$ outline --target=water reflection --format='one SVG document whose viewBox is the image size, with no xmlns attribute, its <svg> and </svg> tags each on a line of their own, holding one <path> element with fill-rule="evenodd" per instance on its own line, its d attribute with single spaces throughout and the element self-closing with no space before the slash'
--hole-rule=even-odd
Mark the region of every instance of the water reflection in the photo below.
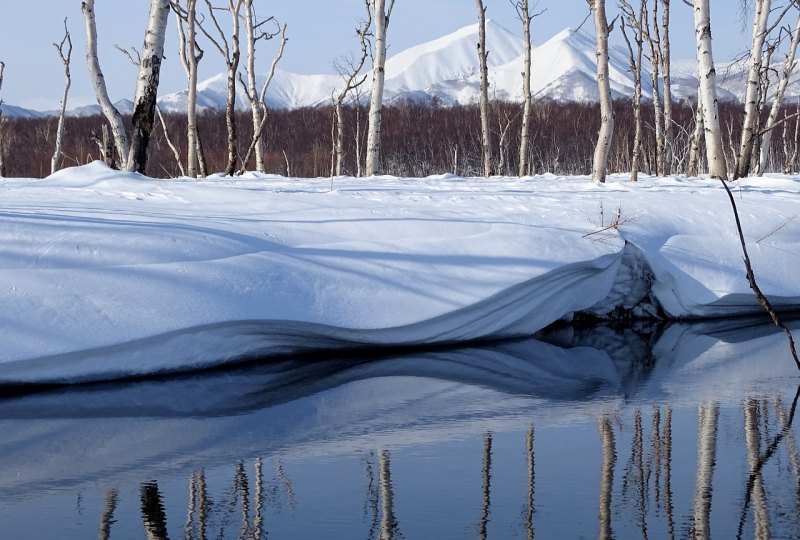
<svg viewBox="0 0 800 540">
<path fill-rule="evenodd" d="M 157 482 L 153 481 L 142 484 L 140 488 L 141 511 L 143 520 L 146 538 L 149 540 L 168 540 L 166 515 L 162 499 Z"/>
<path fill-rule="evenodd" d="M 599 538 L 604 539 L 609 539 L 614 538 L 612 527 L 612 507 L 613 491 L 614 469 L 616 462 L 616 446 L 614 434 L 610 419 L 604 415 L 598 420 L 602 451 L 602 462 L 600 478 L 599 510 L 598 514 L 600 529 Z"/>
<path fill-rule="evenodd" d="M 141 535 L 142 525 L 148 538 L 279 538 L 323 535 L 327 538 L 481 538 L 533 537 L 667 538 L 796 537 L 800 531 L 800 462 L 793 425 L 799 392 L 792 362 L 784 362 L 782 335 L 735 320 L 736 333 L 721 325 L 661 327 L 652 332 L 562 330 L 541 340 L 525 340 L 481 348 L 436 351 L 389 358 L 288 361 L 226 372 L 125 385 L 104 385 L 10 398 L 0 401 L 0 463 L 0 504 L 13 511 L 0 513 L 0 530 L 27 530 L 23 516 L 37 514 L 38 500 L 85 493 L 81 507 L 95 517 L 87 535 L 71 507 L 61 510 L 81 535 L 109 539 Z M 39 522 L 28 538 L 53 537 L 46 525 Z"/>
<path fill-rule="evenodd" d="M 526 507 L 524 525 L 527 540 L 533 540 L 534 536 L 534 525 L 533 520 L 535 504 L 535 475 L 534 428 L 532 425 L 528 430 L 525 438 L 527 463 L 528 481 L 528 491 L 526 501 Z"/>
<path fill-rule="evenodd" d="M 486 540 L 491 507 L 491 477 L 492 455 L 492 432 L 487 432 L 484 436 L 482 471 L 482 491 L 483 501 L 478 530 L 478 535 L 481 540 Z"/>
</svg>

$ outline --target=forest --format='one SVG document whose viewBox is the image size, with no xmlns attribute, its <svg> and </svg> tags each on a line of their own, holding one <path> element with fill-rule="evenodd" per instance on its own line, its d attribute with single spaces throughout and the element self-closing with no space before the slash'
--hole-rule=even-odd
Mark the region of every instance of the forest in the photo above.
<svg viewBox="0 0 800 540">
<path fill-rule="evenodd" d="M 405 104 L 385 107 L 384 114 L 381 170 L 390 175 L 405 177 L 419 177 L 448 173 L 465 176 L 478 176 L 482 173 L 480 149 L 480 120 L 478 106 L 431 107 L 424 105 Z M 560 103 L 552 101 L 536 101 L 533 107 L 533 121 L 530 129 L 529 174 L 586 175 L 591 173 L 591 157 L 599 124 L 596 104 Z M 332 107 L 316 107 L 293 110 L 272 110 L 264 129 L 266 173 L 298 177 L 318 177 L 331 175 L 332 149 Z M 39 178 L 49 174 L 58 118 L 39 119 L 8 119 L 6 176 Z M 515 103 L 494 102 L 491 109 L 497 123 L 491 133 L 500 175 L 517 175 L 519 160 L 520 105 Z M 66 118 L 63 150 L 65 166 L 80 165 L 103 158 L 97 140 L 105 119 L 99 116 Z M 618 101 L 614 105 L 617 122 L 609 157 L 609 167 L 614 172 L 630 171 L 634 132 L 630 102 Z M 225 120 L 222 111 L 198 114 L 198 130 L 204 141 L 209 171 L 222 171 L 227 161 Z M 769 170 L 788 173 L 798 170 L 798 119 L 790 119 L 781 125 L 772 141 Z M 345 139 L 345 175 L 357 176 L 356 148 L 360 149 L 361 172 L 364 160 L 366 107 L 345 107 L 346 121 L 353 129 Z M 153 134 L 146 175 L 157 178 L 180 177 L 180 167 L 160 128 Z M 729 168 L 733 168 L 741 126 L 741 105 L 729 102 L 719 105 L 726 145 L 725 153 Z M 679 129 L 675 137 L 673 174 L 688 174 L 691 134 L 690 129 Z M 641 170 L 644 174 L 657 174 L 655 132 L 648 128 L 642 141 Z M 178 148 L 186 148 L 186 119 L 184 115 L 169 114 L 164 116 L 170 140 Z M 240 112 L 235 116 L 241 137 L 237 143 L 237 154 L 245 155 L 253 131 L 248 113 Z M 696 111 L 690 104 L 678 103 L 672 107 L 676 124 L 691 127 Z M 652 108 L 643 110 L 645 125 L 652 125 Z M 701 151 L 701 170 L 705 170 L 704 155 Z M 795 111 L 787 108 L 783 114 L 792 115 Z"/>
</svg>

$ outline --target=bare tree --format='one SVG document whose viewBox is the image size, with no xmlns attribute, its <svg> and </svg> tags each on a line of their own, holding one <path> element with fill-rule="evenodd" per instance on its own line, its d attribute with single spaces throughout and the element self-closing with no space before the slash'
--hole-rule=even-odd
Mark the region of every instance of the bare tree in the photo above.
<svg viewBox="0 0 800 540">
<path fill-rule="evenodd" d="M 524 66 L 522 75 L 523 79 L 523 98 L 524 102 L 522 122 L 520 137 L 519 164 L 519 177 L 530 174 L 530 164 L 528 161 L 528 153 L 530 122 L 532 105 L 531 82 L 531 55 L 532 51 L 531 42 L 531 20 L 542 12 L 534 14 L 530 12 L 528 0 L 517 0 L 514 5 L 518 18 L 522 22 L 523 30 L 523 37 L 525 41 Z"/>
<path fill-rule="evenodd" d="M 701 97 L 702 95 L 698 84 L 697 103 L 697 107 L 695 115 L 695 126 L 692 134 L 690 151 L 689 155 L 688 172 L 688 176 L 695 177 L 699 176 L 700 146 L 704 133 L 704 115 Z"/>
<path fill-rule="evenodd" d="M 111 128 L 117 154 L 121 168 L 127 169 L 127 161 L 130 148 L 127 135 L 121 115 L 109 98 L 104 78 L 97 54 L 97 34 L 95 17 L 94 0 L 83 0 L 82 5 L 82 11 L 84 16 L 87 38 L 87 62 L 90 75 L 94 88 L 97 100 Z"/>
<path fill-rule="evenodd" d="M 210 18 L 217 32 L 217 36 L 212 36 L 202 23 L 197 25 L 206 37 L 210 40 L 219 51 L 223 57 L 227 67 L 227 94 L 225 114 L 228 137 L 227 142 L 227 150 L 228 156 L 225 174 L 231 176 L 235 173 L 237 160 L 235 111 L 236 95 L 236 78 L 240 57 L 240 14 L 245 0 L 228 0 L 226 9 L 212 6 L 211 0 L 204 0 L 207 5 Z M 232 26 L 229 40 L 222 28 L 216 15 L 218 10 L 225 10 L 230 14 Z"/>
<path fill-rule="evenodd" d="M 734 180 L 748 175 L 751 161 L 751 156 L 756 135 L 758 119 L 758 107 L 761 79 L 763 47 L 767 32 L 767 27 L 771 6 L 771 0 L 755 0 L 754 5 L 755 12 L 754 17 L 752 40 L 750 55 L 750 64 L 745 99 L 744 117 L 741 140 L 737 157 L 734 175 Z"/>
<path fill-rule="evenodd" d="M 713 178 L 727 181 L 727 167 L 724 155 L 722 136 L 720 126 L 716 88 L 716 74 L 713 58 L 709 0 L 693 0 L 693 7 L 697 48 L 698 71 L 700 82 L 700 90 L 709 174 Z"/>
<path fill-rule="evenodd" d="M 197 129 L 197 119 L 196 115 L 198 64 L 203 56 L 204 52 L 197 44 L 197 15 L 196 10 L 197 0 L 187 0 L 186 8 L 182 8 L 179 0 L 172 3 L 172 7 L 176 14 L 176 20 L 179 37 L 179 55 L 188 79 L 187 96 L 187 172 L 190 177 L 197 177 L 199 166 L 201 175 L 206 176 L 205 164 Z M 187 26 L 184 31 L 184 22 Z"/>
<path fill-rule="evenodd" d="M 273 16 L 258 22 L 255 11 L 254 0 L 245 0 L 245 28 L 247 47 L 247 57 L 246 68 L 247 80 L 246 84 L 240 73 L 239 78 L 251 108 L 253 131 L 253 138 L 257 140 L 254 145 L 256 168 L 258 172 L 266 172 L 263 141 L 260 136 L 266 114 L 265 96 L 271 76 L 263 84 L 260 93 L 257 87 L 255 67 L 255 57 L 257 41 L 270 40 L 281 33 L 281 27 Z M 265 25 L 272 23 L 276 27 L 275 31 L 264 30 Z M 285 43 L 285 25 L 279 58 L 282 54 Z M 246 160 L 242 168 L 247 166 Z"/>
<path fill-rule="evenodd" d="M 664 174 L 672 174 L 674 155 L 674 140 L 671 83 L 671 46 L 669 30 L 670 30 L 670 0 L 661 0 L 662 7 L 661 50 L 661 67 L 663 87 L 663 109 L 664 131 Z"/>
<path fill-rule="evenodd" d="M 661 99 L 660 82 L 660 77 L 662 61 L 662 53 L 661 34 L 658 21 L 658 0 L 653 0 L 652 11 L 650 9 L 648 0 L 642 0 L 642 4 L 645 11 L 643 34 L 651 54 L 649 58 L 651 69 L 652 102 L 654 114 L 653 120 L 655 135 L 655 153 L 656 173 L 660 176 L 665 175 L 664 142 L 664 118 Z"/>
<path fill-rule="evenodd" d="M 760 175 L 766 170 L 771 149 L 772 139 L 772 133 L 782 106 L 790 77 L 796 64 L 795 59 L 800 38 L 800 15 L 795 26 L 790 45 L 780 77 L 769 115 L 765 123 L 763 137 L 761 144 L 758 174 Z"/>
<path fill-rule="evenodd" d="M 386 0 L 370 0 L 373 10 L 373 16 L 375 27 L 375 51 L 373 57 L 373 83 L 370 104 L 366 162 L 366 176 L 374 176 L 379 169 L 382 110 L 385 72 L 386 48 L 386 35 L 391 15 L 394 5 L 394 0 L 389 0 L 387 9 Z"/>
<path fill-rule="evenodd" d="M 260 147 L 262 152 L 262 166 L 259 172 L 266 172 L 265 164 L 263 162 L 263 152 L 262 137 L 265 124 L 268 117 L 265 98 L 267 91 L 274 76 L 279 62 L 283 56 L 288 39 L 286 35 L 287 26 L 285 23 L 281 30 L 281 41 L 278 52 L 274 58 L 268 75 L 265 80 L 258 97 L 256 105 L 252 107 L 254 132 L 250 145 L 242 162 L 240 174 L 244 174 L 247 164 L 250 160 L 254 151 Z M 245 90 L 249 99 L 251 95 L 250 90 Z M 258 120 L 258 124 L 256 126 L 256 120 Z"/>
<path fill-rule="evenodd" d="M 56 137 L 54 154 L 51 160 L 51 174 L 58 170 L 60 161 L 62 156 L 62 144 L 64 129 L 64 125 L 68 94 L 71 86 L 71 77 L 70 68 L 72 49 L 73 50 L 71 36 L 67 27 L 67 20 L 65 17 L 64 24 L 65 35 L 60 43 L 53 43 L 64 66 L 65 76 L 65 85 L 62 98 Z"/>
<path fill-rule="evenodd" d="M 637 15 L 630 3 L 625 0 L 620 0 L 619 7 L 622 12 L 621 27 L 623 36 L 629 52 L 629 62 L 634 84 L 633 108 L 634 122 L 634 138 L 631 165 L 631 180 L 635 182 L 638 178 L 640 162 L 642 131 L 641 103 L 642 97 L 642 83 L 643 35 L 643 23 L 645 16 L 645 3 L 640 1 L 640 8 Z M 633 33 L 633 39 L 636 45 L 635 51 L 627 32 L 626 27 L 630 27 Z"/>
<path fill-rule="evenodd" d="M 479 102 L 481 121 L 481 137 L 482 153 L 483 173 L 486 178 L 492 175 L 492 155 L 490 137 L 488 99 L 488 69 L 487 65 L 488 55 L 486 48 L 486 31 L 485 27 L 486 19 L 486 8 L 482 0 L 476 0 L 478 12 L 478 24 L 479 36 L 478 49 L 480 77 L 480 95 Z"/>
<path fill-rule="evenodd" d="M 167 21 L 171 8 L 169 0 L 152 0 L 148 22 L 146 30 L 133 106 L 131 144 L 127 166 L 127 171 L 144 173 L 147 165 L 147 152 L 150 138 L 155 122 L 155 112 L 161 64 L 163 57 Z"/>
<path fill-rule="evenodd" d="M 592 171 L 592 181 L 596 183 L 604 183 L 607 175 L 607 161 L 613 135 L 614 121 L 614 114 L 611 93 L 608 62 L 609 52 L 608 45 L 609 27 L 606 14 L 605 0 L 586 0 L 593 12 L 596 34 L 597 79 L 600 103 L 601 125 L 598 135 L 598 140 L 595 148 Z"/>
<path fill-rule="evenodd" d="M 168 128 L 160 107 L 156 103 L 155 111 L 162 127 L 164 135 L 165 141 L 172 152 L 181 176 L 185 176 L 185 169 L 182 163 L 180 153 L 177 148 L 173 143 L 168 132 Z M 133 47 L 129 50 L 115 44 L 115 48 L 125 55 L 132 64 L 138 68 L 142 61 L 140 53 Z M 107 141 L 107 130 L 104 126 L 102 139 L 93 134 L 93 138 L 100 148 L 106 162 L 109 162 L 108 154 L 113 153 L 113 149 L 109 152 Z"/>
<path fill-rule="evenodd" d="M 179 170 L 181 176 L 186 176 L 186 172 L 182 162 L 179 150 L 172 141 L 169 135 L 168 128 L 160 107 L 156 104 L 156 112 L 163 130 L 165 141 L 172 152 Z"/>
<path fill-rule="evenodd" d="M 334 105 L 334 122 L 335 126 L 334 141 L 334 172 L 336 176 L 341 176 L 343 172 L 345 154 L 344 149 L 344 121 L 343 106 L 348 94 L 362 85 L 366 80 L 366 74 L 359 79 L 358 76 L 364 65 L 370 49 L 369 32 L 372 22 L 369 0 L 365 0 L 366 17 L 356 29 L 356 33 L 359 37 L 361 52 L 357 60 L 348 62 L 347 66 L 337 63 L 337 69 L 344 80 L 344 86 L 335 98 Z"/>
</svg>

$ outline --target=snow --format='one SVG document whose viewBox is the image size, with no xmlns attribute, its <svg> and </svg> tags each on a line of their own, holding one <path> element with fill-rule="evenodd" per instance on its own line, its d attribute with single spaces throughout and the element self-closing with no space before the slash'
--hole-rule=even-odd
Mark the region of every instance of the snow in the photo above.
<svg viewBox="0 0 800 540">
<path fill-rule="evenodd" d="M 111 170 L 99 162 L 61 171 L 45 179 L 1 179 L 0 192 L 5 207 L 0 214 L 0 301 L 6 308 L 0 318 L 0 382 L 75 382 L 205 368 L 248 358 L 358 346 L 430 344 L 531 335 L 551 323 L 581 310 L 603 315 L 619 305 L 630 307 L 641 299 L 644 268 L 653 276 L 652 301 L 674 317 L 719 317 L 759 311 L 744 276 L 729 203 L 720 183 L 682 178 L 646 178 L 633 185 L 625 175 L 613 176 L 606 185 L 593 185 L 586 176 L 468 179 L 447 175 L 419 179 L 386 177 L 371 178 L 295 179 L 255 174 L 237 178 L 157 180 Z M 771 176 L 738 182 L 736 194 L 756 273 L 763 289 L 777 305 L 788 308 L 800 306 L 800 285 L 792 273 L 800 261 L 800 220 L 796 219 L 800 177 Z M 608 228 L 618 214 L 619 229 Z"/>
</svg>

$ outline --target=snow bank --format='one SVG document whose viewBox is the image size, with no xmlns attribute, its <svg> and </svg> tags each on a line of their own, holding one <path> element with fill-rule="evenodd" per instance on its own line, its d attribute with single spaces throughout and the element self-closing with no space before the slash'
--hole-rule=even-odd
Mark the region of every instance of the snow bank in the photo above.
<svg viewBox="0 0 800 540">
<path fill-rule="evenodd" d="M 0 382 L 74 382 L 202 368 L 251 357 L 354 346 L 425 344 L 528 335 L 576 311 L 608 312 L 619 304 L 634 304 L 641 293 L 674 317 L 714 317 L 758 310 L 744 276 L 728 200 L 718 183 L 677 178 L 645 179 L 634 185 L 621 175 L 600 187 L 582 177 L 462 179 L 449 175 L 418 179 L 380 178 L 294 179 L 253 174 L 240 178 L 157 180 L 111 171 L 100 163 L 64 170 L 44 180 L 0 179 L 0 283 L 0 300 L 6 308 L 0 318 Z M 800 284 L 791 276 L 800 259 L 800 223 L 796 220 L 799 178 L 782 176 L 742 181 L 736 192 L 756 271 L 765 292 L 786 308 L 800 305 Z M 625 246 L 635 246 L 639 259 L 631 263 Z"/>
</svg>

